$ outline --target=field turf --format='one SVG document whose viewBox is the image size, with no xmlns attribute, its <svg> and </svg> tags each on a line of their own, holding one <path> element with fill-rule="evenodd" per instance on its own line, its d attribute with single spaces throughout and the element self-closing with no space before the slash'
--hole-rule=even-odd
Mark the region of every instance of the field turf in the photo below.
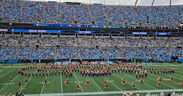
<svg viewBox="0 0 183 96">
<path fill-rule="evenodd" d="M 84 77 L 79 74 L 80 73 L 75 73 L 73 77 L 66 77 L 61 75 L 53 76 L 30 77 L 26 77 L 18 74 L 18 69 L 21 67 L 27 65 L 25 64 L 18 64 L 12 65 L 0 64 L 0 95 L 5 95 L 3 94 L 10 93 L 15 94 L 16 92 L 20 92 L 26 94 L 53 94 L 74 93 L 78 93 L 99 92 L 103 92 L 126 91 L 130 91 L 147 90 L 151 90 L 172 89 L 183 89 L 183 87 L 178 85 L 181 81 L 180 78 L 183 78 L 183 64 L 179 64 L 159 63 L 150 63 L 152 64 L 144 65 L 144 67 L 153 67 L 151 66 L 162 68 L 171 68 L 175 69 L 175 73 L 169 74 L 148 74 L 148 76 L 143 84 L 139 83 L 136 78 L 132 74 L 118 73 L 113 73 L 112 76 L 96 77 Z M 158 76 L 162 77 L 162 81 L 163 85 L 162 87 L 158 87 L 155 80 Z M 104 89 L 104 80 L 107 80 L 109 85 L 109 89 Z M 133 81 L 136 85 L 137 90 L 133 90 L 130 86 L 131 81 L 132 83 Z M 128 84 L 124 86 L 121 85 L 121 81 L 125 78 Z M 43 85 L 42 83 L 46 78 L 49 83 L 48 85 Z M 90 87 L 85 85 L 86 80 L 89 80 L 91 83 Z M 77 89 L 76 86 L 77 82 L 78 83 L 82 86 L 81 90 Z M 21 82 L 23 86 L 23 88 L 19 89 L 17 83 Z M 169 82 L 166 80 L 170 78 L 171 77 L 175 78 L 173 82 Z M 63 82 L 68 79 L 70 83 L 69 85 L 65 85 Z M 27 85 L 25 82 L 25 78 L 27 78 L 31 81 Z M 13 80 L 10 81 L 8 77 L 12 76 Z M 122 96 L 120 95 L 114 94 L 110 96 Z"/>
</svg>

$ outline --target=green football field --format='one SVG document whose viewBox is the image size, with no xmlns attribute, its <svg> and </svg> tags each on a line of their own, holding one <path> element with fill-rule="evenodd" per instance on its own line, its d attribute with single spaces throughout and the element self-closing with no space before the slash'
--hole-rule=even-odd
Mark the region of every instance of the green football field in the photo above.
<svg viewBox="0 0 183 96">
<path fill-rule="evenodd" d="M 96 77 L 84 77 L 79 74 L 81 73 L 74 73 L 73 77 L 68 77 L 60 75 L 52 76 L 46 76 L 36 77 L 28 76 L 26 77 L 18 74 L 18 69 L 22 67 L 22 66 L 26 66 L 28 64 L 18 64 L 12 65 L 0 64 L 0 95 L 5 95 L 3 94 L 9 93 L 16 94 L 14 93 L 18 92 L 31 95 L 42 94 L 48 95 L 51 94 L 59 94 L 64 96 L 67 95 L 75 95 L 79 94 L 92 95 L 98 94 L 98 96 L 121 96 L 122 91 L 123 92 L 144 92 L 147 90 L 149 90 L 153 92 L 158 93 L 158 90 L 170 90 L 168 89 L 177 90 L 182 90 L 183 86 L 177 85 L 181 82 L 183 82 L 180 78 L 183 78 L 183 64 L 178 64 L 158 63 L 155 64 L 153 63 L 147 65 L 143 65 L 143 67 L 152 67 L 167 68 L 171 68 L 175 69 L 175 73 L 169 74 L 150 74 L 149 72 L 148 76 L 142 84 L 133 76 L 135 75 L 124 73 L 113 73 L 112 76 Z M 163 86 L 159 87 L 156 82 L 156 77 L 162 77 L 162 82 Z M 130 86 L 131 81 L 132 83 L 133 81 L 136 85 L 137 90 L 133 90 Z M 105 89 L 104 86 L 104 80 L 108 80 L 109 88 Z M 128 84 L 126 85 L 122 85 L 121 82 L 125 78 Z M 91 83 L 90 87 L 85 85 L 86 80 L 89 80 Z M 70 83 L 69 85 L 65 85 L 63 82 L 68 79 Z M 80 84 L 82 87 L 82 89 L 77 89 L 75 85 Z M 18 86 L 19 81 L 20 83 L 21 81 L 23 88 L 19 89 Z M 48 82 L 48 85 L 46 85 L 42 84 L 46 78 Z M 174 80 L 173 82 L 169 82 L 168 79 L 171 78 L 173 76 Z M 27 78 L 31 81 L 27 84 L 25 82 L 25 78 Z M 9 79 L 10 75 L 13 79 L 10 81 Z"/>
</svg>

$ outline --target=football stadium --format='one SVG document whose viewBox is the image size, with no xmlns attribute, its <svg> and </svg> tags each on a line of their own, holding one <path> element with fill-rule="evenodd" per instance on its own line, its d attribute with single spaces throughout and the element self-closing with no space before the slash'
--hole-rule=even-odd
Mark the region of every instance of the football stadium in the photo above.
<svg viewBox="0 0 183 96">
<path fill-rule="evenodd" d="M 0 0 L 0 96 L 183 96 L 183 0 Z"/>
</svg>

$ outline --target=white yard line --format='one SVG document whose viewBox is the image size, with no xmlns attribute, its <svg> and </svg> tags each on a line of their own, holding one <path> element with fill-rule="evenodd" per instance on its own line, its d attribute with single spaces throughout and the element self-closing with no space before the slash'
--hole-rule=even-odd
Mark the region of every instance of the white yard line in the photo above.
<svg viewBox="0 0 183 96">
<path fill-rule="evenodd" d="M 75 75 L 75 73 L 73 74 L 78 84 L 81 86 L 79 83 L 79 81 Z M 82 88 L 81 87 L 81 91 L 84 92 Z"/>
<path fill-rule="evenodd" d="M 174 89 L 176 89 L 172 87 L 167 85 L 168 84 L 163 84 L 166 86 L 170 88 Z M 155 77 L 160 77 L 153 74 L 150 74 Z M 151 79 L 151 80 L 157 82 L 155 80 Z M 150 78 L 149 77 L 149 79 L 150 79 Z"/>
<path fill-rule="evenodd" d="M 27 83 L 24 84 L 26 85 L 22 86 L 24 87 L 20 89 L 19 93 L 21 93 L 23 90 L 27 85 Z M 30 81 L 32 78 L 32 76 L 31 76 L 28 81 Z"/>
<path fill-rule="evenodd" d="M 13 70 L 8 72 L 0 77 L 1 78 L 5 76 L 15 70 L 18 70 L 16 69 Z"/>
<path fill-rule="evenodd" d="M 43 83 L 40 94 L 42 94 L 44 88 L 44 84 Z"/>
<path fill-rule="evenodd" d="M 112 82 L 111 81 L 112 85 L 113 85 L 118 89 L 121 91 L 123 90 L 120 88 Z M 106 77 L 109 81 L 110 79 L 109 80 L 106 76 L 105 79 Z"/>
<path fill-rule="evenodd" d="M 61 87 L 61 91 L 63 94 L 63 83 L 62 85 L 63 81 L 62 83 L 62 77 L 60 73 L 60 77 Z"/>
<path fill-rule="evenodd" d="M 145 84 L 155 89 L 159 89 L 145 82 L 142 82 Z M 133 78 L 133 77 L 127 74 L 129 77 Z"/>
<path fill-rule="evenodd" d="M 10 83 L 14 81 L 19 75 L 17 75 L 14 79 L 10 81 Z M 10 85 L 7 85 L 3 87 L 0 91 L 0 92 L 5 88 Z"/>
<path fill-rule="evenodd" d="M 99 86 L 93 79 L 93 78 L 90 77 L 94 83 L 98 88 L 98 90 L 99 88 L 101 92 L 102 91 L 103 93 L 103 91 Z"/>
<path fill-rule="evenodd" d="M 40 94 L 42 94 L 45 86 L 43 83 Z M 47 81 L 47 76 L 45 77 L 46 79 Z"/>
<path fill-rule="evenodd" d="M 180 80 L 180 78 L 177 78 L 170 75 L 177 75 L 175 74 L 165 74 L 168 75 L 170 77 L 172 77 L 178 80 Z M 174 79 L 173 82 L 176 82 L 178 85 L 178 81 L 177 83 Z"/>
<path fill-rule="evenodd" d="M 124 80 L 121 78 L 117 76 L 119 75 L 114 74 L 114 76 L 115 76 L 121 80 Z"/>
<path fill-rule="evenodd" d="M 24 87 L 20 89 L 19 93 L 21 93 L 23 90 L 27 85 L 27 83 L 24 84 L 26 85 L 22 86 Z M 32 78 L 32 74 L 28 81 L 29 83 Z M 34 74 L 36 72 L 35 70 Z"/>
<path fill-rule="evenodd" d="M 4 68 L 0 66 L 2 69 L 0 69 L 0 72 L 2 72 L 8 69 L 9 68 Z"/>
<path fill-rule="evenodd" d="M 179 74 L 173 74 L 181 77 L 180 78 L 176 78 L 176 79 L 180 80 L 181 78 L 183 78 L 183 76 Z M 172 75 L 171 73 L 170 75 Z M 174 76 L 173 78 L 175 78 Z M 171 77 L 171 76 L 170 76 Z"/>
<path fill-rule="evenodd" d="M 122 80 L 124 80 L 120 78 L 122 77 L 117 77 L 119 76 L 115 74 L 115 76 Z M 139 91 L 140 89 L 136 87 Z M 129 84 L 128 81 L 127 84 Z"/>
</svg>

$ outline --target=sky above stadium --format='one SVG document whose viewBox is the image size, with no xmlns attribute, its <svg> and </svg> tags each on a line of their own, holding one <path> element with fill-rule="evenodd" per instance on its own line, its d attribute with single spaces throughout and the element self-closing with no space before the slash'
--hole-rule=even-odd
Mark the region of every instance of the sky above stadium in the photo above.
<svg viewBox="0 0 183 96">
<path fill-rule="evenodd" d="M 153 6 L 163 6 L 170 5 L 170 1 L 171 1 L 171 5 L 183 5 L 183 0 L 28 0 L 31 1 L 51 1 L 66 2 L 80 2 L 89 4 L 98 3 L 106 5 L 134 5 L 136 4 L 138 6 L 151 6 L 153 3 Z"/>
</svg>

